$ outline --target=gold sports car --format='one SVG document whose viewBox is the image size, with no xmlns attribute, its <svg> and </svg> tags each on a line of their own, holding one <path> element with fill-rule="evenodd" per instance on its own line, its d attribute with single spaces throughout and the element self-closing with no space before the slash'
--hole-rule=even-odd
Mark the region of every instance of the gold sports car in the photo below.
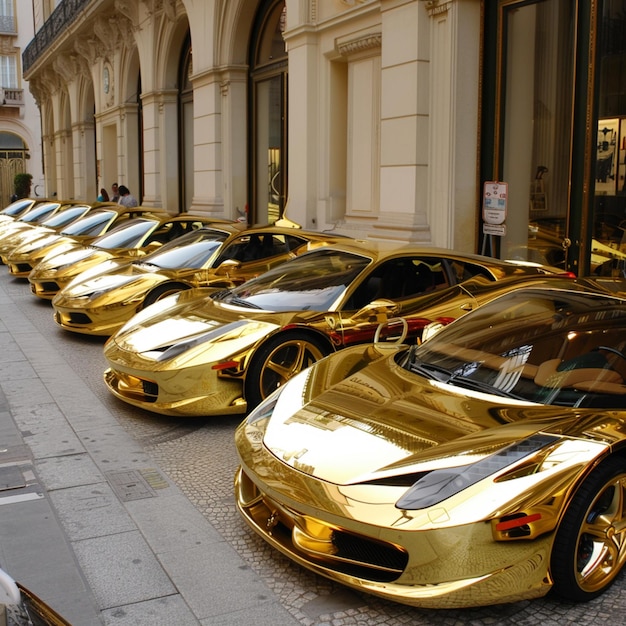
<svg viewBox="0 0 626 626">
<path fill-rule="evenodd" d="M 70 206 L 57 201 L 49 201 L 36 204 L 23 214 L 13 219 L 9 218 L 0 223 L 0 248 L 3 242 L 13 237 L 18 233 L 25 230 L 29 230 L 38 225 L 61 210 L 63 206 Z"/>
<path fill-rule="evenodd" d="M 26 243 L 37 240 L 45 235 L 56 235 L 64 228 L 85 216 L 95 208 L 91 204 L 81 203 L 80 204 L 62 205 L 59 210 L 42 221 L 35 223 L 26 223 L 19 220 L 13 223 L 13 229 L 5 229 L 0 236 L 0 257 L 5 265 L 10 253 L 16 248 Z M 16 229 L 18 225 L 22 228 Z"/>
<path fill-rule="evenodd" d="M 9 223 L 18 217 L 25 214 L 34 205 L 42 201 L 34 198 L 25 198 L 15 201 L 6 206 L 5 208 L 0 211 L 0 226 L 5 223 Z"/>
<path fill-rule="evenodd" d="M 147 214 L 124 223 L 96 239 L 87 246 L 83 246 L 77 243 L 75 248 L 47 255 L 32 269 L 28 276 L 32 293 L 41 298 L 51 300 L 56 293 L 80 273 L 95 268 L 99 271 L 104 270 L 107 262 L 115 266 L 115 260 L 129 260 L 143 256 L 159 248 L 165 243 L 193 230 L 212 223 L 231 223 L 227 221 L 187 213 L 171 216 L 161 211 L 153 214 Z"/>
<path fill-rule="evenodd" d="M 545 277 L 542 267 L 510 263 L 477 255 L 465 255 L 449 250 L 360 241 L 348 239 L 309 251 L 231 290 L 191 290 L 167 297 L 139 312 L 105 344 L 104 353 L 109 365 L 104 378 L 110 391 L 125 402 L 159 413 L 185 416 L 242 413 L 255 406 L 280 384 L 315 361 L 345 346 L 374 340 L 379 323 L 393 316 L 404 318 L 381 331 L 382 336 L 406 335 L 413 342 L 428 322 L 421 313 L 425 299 L 438 298 L 438 292 L 478 274 L 492 281 L 510 276 Z"/>
<path fill-rule="evenodd" d="M 402 603 L 428 608 L 454 608 L 514 602 L 551 593 L 571 603 L 591 600 L 611 586 L 626 560 L 626 299 L 584 290 L 521 288 L 501 296 L 448 325 L 419 346 L 379 344 L 349 348 L 319 362 L 278 389 L 250 414 L 235 432 L 240 465 L 235 485 L 237 507 L 249 526 L 275 548 L 310 570 L 356 589 Z"/>
<path fill-rule="evenodd" d="M 150 208 L 136 207 L 129 208 L 115 203 L 106 204 L 102 203 L 79 219 L 72 222 L 58 231 L 52 230 L 45 232 L 34 233 L 11 250 L 3 260 L 6 264 L 9 271 L 13 276 L 26 278 L 34 267 L 46 256 L 63 252 L 83 246 L 87 246 L 97 238 L 128 221 L 142 215 L 155 215 L 155 210 Z"/>
<path fill-rule="evenodd" d="M 145 257 L 85 278 L 82 273 L 56 294 L 52 301 L 55 322 L 66 330 L 95 335 L 111 335 L 125 324 L 138 311 L 171 294 L 195 287 L 205 286 L 231 288 L 285 261 L 306 249 L 310 241 L 322 244 L 338 239 L 322 233 L 275 226 L 254 228 L 243 231 L 240 224 L 225 224 L 202 228 L 177 239 Z"/>
</svg>

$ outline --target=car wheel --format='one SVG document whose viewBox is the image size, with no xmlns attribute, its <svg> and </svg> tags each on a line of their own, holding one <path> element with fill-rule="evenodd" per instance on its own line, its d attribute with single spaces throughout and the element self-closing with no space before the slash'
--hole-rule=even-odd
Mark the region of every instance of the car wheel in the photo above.
<svg viewBox="0 0 626 626">
<path fill-rule="evenodd" d="M 145 297 L 142 308 L 144 308 L 168 296 L 190 288 L 190 286 L 182 283 L 170 283 L 166 284 L 160 285 L 154 289 Z"/>
<path fill-rule="evenodd" d="M 277 334 L 257 349 L 256 354 L 248 369 L 246 377 L 246 397 L 248 408 L 252 409 L 275 390 L 301 371 L 305 369 L 328 354 L 328 349 L 318 340 L 305 333 Z"/>
<path fill-rule="evenodd" d="M 581 602 L 590 600 L 604 592 L 612 583 L 626 561 L 626 460 L 611 456 L 589 475 L 575 494 L 560 524 L 556 535 L 551 558 L 551 571 L 554 581 L 553 592 L 567 601 Z"/>
</svg>

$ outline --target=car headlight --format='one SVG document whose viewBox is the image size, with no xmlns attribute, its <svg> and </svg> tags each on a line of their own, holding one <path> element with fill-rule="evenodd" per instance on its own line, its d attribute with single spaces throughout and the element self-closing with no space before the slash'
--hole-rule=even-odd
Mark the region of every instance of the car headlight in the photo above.
<svg viewBox="0 0 626 626">
<path fill-rule="evenodd" d="M 476 483 L 533 454 L 557 441 L 560 437 L 539 433 L 506 447 L 471 464 L 452 468 L 443 468 L 423 473 L 397 502 L 395 506 L 399 509 L 410 510 L 417 510 L 427 508 L 440 503 Z"/>
</svg>

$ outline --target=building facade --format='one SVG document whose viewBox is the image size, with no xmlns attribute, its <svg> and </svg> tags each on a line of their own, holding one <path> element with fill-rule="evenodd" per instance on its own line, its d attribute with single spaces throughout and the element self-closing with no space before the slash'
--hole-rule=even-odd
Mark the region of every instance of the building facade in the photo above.
<svg viewBox="0 0 626 626">
<path fill-rule="evenodd" d="M 34 23 L 31 3 L 14 0 L 0 0 L 0 206 L 6 206 L 14 192 L 14 176 L 19 173 L 30 173 L 32 178 L 31 194 L 42 196 L 45 192 L 41 143 L 41 128 L 39 110 L 34 99 L 22 77 L 22 52 L 34 37 Z"/>
<path fill-rule="evenodd" d="M 592 271 L 617 272 L 624 256 L 621 247 L 624 189 L 626 59 L 623 41 L 626 0 L 204 0 L 34 0 L 37 33 L 23 55 L 24 74 L 41 110 L 47 193 L 66 198 L 91 199 L 114 182 L 126 185 L 145 205 L 165 207 L 169 212 L 194 211 L 261 224 L 283 216 L 305 227 L 401 243 L 414 242 L 562 265 L 582 275 Z"/>
</svg>

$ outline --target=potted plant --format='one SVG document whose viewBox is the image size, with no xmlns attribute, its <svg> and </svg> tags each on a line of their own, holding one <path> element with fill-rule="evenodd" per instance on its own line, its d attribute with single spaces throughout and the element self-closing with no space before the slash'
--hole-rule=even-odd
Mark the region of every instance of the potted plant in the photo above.
<svg viewBox="0 0 626 626">
<path fill-rule="evenodd" d="M 32 181 L 32 175 L 28 173 L 17 173 L 14 178 L 14 199 L 26 198 L 30 196 Z"/>
</svg>

